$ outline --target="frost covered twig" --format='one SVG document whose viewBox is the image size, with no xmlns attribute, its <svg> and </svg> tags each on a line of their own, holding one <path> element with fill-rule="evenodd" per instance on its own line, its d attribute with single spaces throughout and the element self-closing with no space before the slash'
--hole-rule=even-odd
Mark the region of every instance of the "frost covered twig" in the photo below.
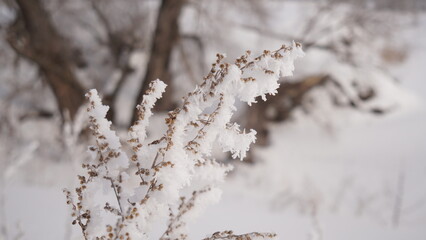
<svg viewBox="0 0 426 240">
<path fill-rule="evenodd" d="M 160 239 L 187 239 L 186 222 L 195 217 L 197 212 L 206 205 L 219 200 L 221 192 L 217 185 L 231 168 L 210 158 L 213 144 L 218 143 L 224 152 L 231 152 L 233 158 L 244 158 L 250 146 L 256 139 L 254 129 L 247 132 L 236 123 L 231 122 L 231 118 L 236 110 L 234 104 L 237 99 L 250 105 L 259 96 L 266 101 L 266 95 L 277 93 L 279 77 L 291 75 L 294 69 L 293 60 L 303 55 L 300 44 L 294 43 L 293 46 L 284 46 L 274 51 L 264 51 L 259 57 L 251 58 L 249 50 L 233 64 L 224 62 L 224 55 L 218 54 L 217 59 L 202 84 L 198 86 L 183 99 L 183 106 L 170 112 L 165 120 L 167 127 L 165 135 L 149 143 L 146 138 L 153 106 L 165 90 L 166 85 L 158 79 L 152 82 L 141 104 L 137 106 L 138 118 L 129 131 L 128 142 L 132 156 L 128 157 L 118 137 L 111 129 L 111 122 L 105 119 L 109 107 L 102 105 L 96 90 L 91 90 L 86 96 L 89 100 L 88 110 L 92 131 L 97 144 L 88 148 L 93 160 L 82 165 L 88 173 L 84 176 L 79 176 L 80 186 L 75 189 L 75 197 L 69 190 L 65 190 L 67 201 L 72 209 L 73 224 L 79 224 L 85 239 L 150 239 L 150 226 L 158 219 L 166 219 L 169 210 L 169 225 Z M 238 239 L 243 236 L 248 238 L 258 236 L 269 238 L 274 234 L 253 233 L 239 236 L 226 232 L 228 239 Z M 189 192 L 193 192 L 190 198 L 184 196 Z"/>
<path fill-rule="evenodd" d="M 187 201 L 185 197 L 181 197 L 180 201 L 181 201 L 178 207 L 178 212 L 175 216 L 171 210 L 169 216 L 170 218 L 168 226 L 166 230 L 161 237 L 160 240 L 166 240 L 171 239 L 166 237 L 167 236 L 175 235 L 174 232 L 178 229 L 183 228 L 186 224 L 186 223 L 184 219 L 188 212 L 192 210 L 193 209 L 200 194 L 203 194 L 208 192 L 212 189 L 208 188 L 197 191 L 194 191 L 192 194 L 191 199 L 190 197 Z M 187 238 L 187 234 L 183 234 L 179 236 L 179 237 L 183 239 Z"/>
<path fill-rule="evenodd" d="M 202 239 L 205 240 L 216 240 L 220 239 L 227 240 L 243 240 L 268 239 L 272 239 L 276 237 L 276 234 L 266 233 L 262 233 L 256 232 L 239 235 L 234 234 L 233 231 L 225 231 L 221 232 L 217 232 L 213 234 L 209 237 Z"/>
</svg>

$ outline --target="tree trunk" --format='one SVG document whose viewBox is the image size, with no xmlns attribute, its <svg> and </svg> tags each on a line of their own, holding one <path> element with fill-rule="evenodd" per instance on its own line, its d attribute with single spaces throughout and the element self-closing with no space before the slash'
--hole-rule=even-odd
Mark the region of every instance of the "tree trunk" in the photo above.
<svg viewBox="0 0 426 240">
<path fill-rule="evenodd" d="M 84 103 L 84 89 L 79 83 L 73 71 L 73 63 L 71 60 L 71 50 L 69 45 L 65 39 L 58 33 L 53 24 L 49 14 L 44 8 L 41 0 L 15 0 L 18 7 L 16 21 L 8 28 L 8 42 L 18 55 L 30 60 L 37 64 L 54 94 L 56 98 L 57 105 L 64 120 L 68 115 L 72 121 L 79 108 Z"/>
<path fill-rule="evenodd" d="M 135 105 L 140 104 L 145 93 L 148 88 L 150 82 L 158 78 L 167 84 L 168 87 L 162 98 L 157 103 L 154 110 L 159 111 L 165 111 L 169 110 L 173 107 L 172 96 L 173 92 L 172 83 L 172 78 L 169 69 L 171 54 L 174 46 L 178 40 L 179 36 L 178 20 L 183 6 L 186 0 L 163 0 L 160 7 L 157 19 L 157 24 L 152 43 L 150 58 L 142 85 L 139 91 L 136 103 Z M 132 124 L 136 119 L 137 115 L 135 110 L 132 119 Z"/>
</svg>

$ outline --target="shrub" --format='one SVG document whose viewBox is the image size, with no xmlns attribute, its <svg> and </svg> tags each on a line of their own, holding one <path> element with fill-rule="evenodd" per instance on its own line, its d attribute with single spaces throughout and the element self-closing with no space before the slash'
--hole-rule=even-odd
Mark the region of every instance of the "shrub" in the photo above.
<svg viewBox="0 0 426 240">
<path fill-rule="evenodd" d="M 72 210 L 73 224 L 79 224 L 85 239 L 150 239 L 150 228 L 155 221 L 168 218 L 168 225 L 160 239 L 187 239 L 186 223 L 195 216 L 205 206 L 220 199 L 221 191 L 217 186 L 224 178 L 231 167 L 220 163 L 211 157 L 212 145 L 218 143 L 223 150 L 231 153 L 233 158 L 243 159 L 250 146 L 256 140 L 254 129 L 247 132 L 236 123 L 231 122 L 231 118 L 236 110 L 235 101 L 239 100 L 251 105 L 259 95 L 265 101 L 267 94 L 275 94 L 279 85 L 279 77 L 291 75 L 294 69 L 293 60 L 303 55 L 300 44 L 294 42 L 292 46 L 284 46 L 274 51 L 264 51 L 259 57 L 251 58 L 249 50 L 232 64 L 224 62 L 225 55 L 217 54 L 217 59 L 204 81 L 184 98 L 182 107 L 169 112 L 166 120 L 167 130 L 161 138 L 151 142 L 147 142 L 147 130 L 153 107 L 167 86 L 159 80 L 152 81 L 141 104 L 137 106 L 138 119 L 129 130 L 127 144 L 131 153 L 129 158 L 116 133 L 111 129 L 111 123 L 105 118 L 109 107 L 103 106 L 96 90 L 92 90 L 85 95 L 89 99 L 88 112 L 92 131 L 96 144 L 88 148 L 92 156 L 91 161 L 82 165 L 87 173 L 83 176 L 78 176 L 80 183 L 74 193 L 65 189 L 67 201 Z M 208 239 L 240 239 L 273 238 L 274 234 L 253 233 L 236 235 L 231 231 L 215 232 Z"/>
</svg>

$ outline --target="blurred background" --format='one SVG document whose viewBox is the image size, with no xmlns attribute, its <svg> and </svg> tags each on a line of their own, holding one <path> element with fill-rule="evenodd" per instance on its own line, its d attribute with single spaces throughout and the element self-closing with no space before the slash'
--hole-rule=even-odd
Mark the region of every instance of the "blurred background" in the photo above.
<svg viewBox="0 0 426 240">
<path fill-rule="evenodd" d="M 180 105 L 182 96 L 202 81 L 217 53 L 226 53 L 229 63 L 249 49 L 256 55 L 266 49 L 272 50 L 295 41 L 302 43 L 306 56 L 297 62 L 294 76 L 282 80 L 278 94 L 249 108 L 241 105 L 236 120 L 246 128 L 254 128 L 258 133 L 258 139 L 245 162 L 232 161 L 226 154 L 214 153 L 217 158 L 236 166 L 223 186 L 224 192 L 222 202 L 208 209 L 198 221 L 190 225 L 192 239 L 200 239 L 215 231 L 231 229 L 236 232 L 269 231 L 278 233 L 281 239 L 426 239 L 426 120 L 426 0 L 107 0 L 0 0 L 0 240 L 23 239 L 80 239 L 78 232 L 72 227 L 62 191 L 62 187 L 72 187 L 82 162 L 88 158 L 86 150 L 91 141 L 87 129 L 84 94 L 91 88 L 99 89 L 105 103 L 111 106 L 109 116 L 119 134 L 125 135 L 134 118 L 134 111 L 150 81 L 159 78 L 169 85 L 165 96 L 156 106 L 157 115 L 152 130 L 161 132 L 164 113 Z"/>
</svg>

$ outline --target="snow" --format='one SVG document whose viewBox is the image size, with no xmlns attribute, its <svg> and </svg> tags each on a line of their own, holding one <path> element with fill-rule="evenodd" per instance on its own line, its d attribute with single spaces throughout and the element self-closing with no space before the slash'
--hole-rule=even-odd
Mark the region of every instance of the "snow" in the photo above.
<svg viewBox="0 0 426 240">
<path fill-rule="evenodd" d="M 231 229 L 236 233 L 258 232 L 276 232 L 280 239 L 325 239 L 330 240 L 351 239 L 422 240 L 426 238 L 426 189 L 422 186 L 426 179 L 426 100 L 424 96 L 426 89 L 424 78 L 426 71 L 421 65 L 426 62 L 426 43 L 417 39 L 426 39 L 426 17 L 422 16 L 418 26 L 402 32 L 408 43 L 409 58 L 401 65 L 390 70 L 401 79 L 401 87 L 405 88 L 401 107 L 386 115 L 378 117 L 341 109 L 332 116 L 320 111 L 312 118 L 298 112 L 296 121 L 272 126 L 272 146 L 256 150 L 256 154 L 262 161 L 253 166 L 237 164 L 237 170 L 221 186 L 223 193 L 215 189 L 210 200 L 215 201 L 222 194 L 221 202 L 205 209 L 198 220 L 189 224 L 190 239 L 200 239 L 213 232 Z M 65 239 L 70 231 L 77 237 L 78 229 L 71 230 L 67 207 L 61 189 L 68 180 L 54 182 L 46 186 L 9 181 L 3 191 L 7 193 L 5 208 L 8 222 L 14 224 L 19 222 L 24 234 L 23 239 L 36 239 L 50 240 Z M 75 175 L 61 172 L 72 169 L 66 164 L 44 171 L 54 176 Z M 396 200 L 402 192 L 401 216 L 396 227 L 394 221 Z M 226 130 L 218 138 L 225 142 L 234 132 Z M 220 178 L 228 170 L 215 168 L 218 172 L 209 181 Z M 246 147 L 239 149 L 231 142 L 226 142 L 225 146 L 231 146 L 237 153 L 246 151 Z M 114 148 L 121 147 L 114 132 L 106 136 L 116 142 Z M 325 128 L 317 122 L 320 117 L 324 118 L 323 123 L 332 122 L 331 127 Z M 12 236 L 21 231 L 12 224 Z M 103 118 L 106 112 L 94 113 L 94 117 Z M 386 97 L 391 98 L 402 92 L 398 90 Z M 194 181 L 202 181 L 202 176 L 194 176 Z M 109 129 L 109 123 L 104 122 L 105 129 Z"/>
<path fill-rule="evenodd" d="M 149 118 L 153 115 L 152 110 L 157 100 L 161 98 L 163 93 L 164 93 L 167 85 L 163 82 L 156 78 L 151 84 L 150 88 L 153 91 L 148 94 L 143 96 L 142 105 L 138 105 L 137 107 L 139 111 L 143 111 L 144 117 L 143 119 L 139 119 L 131 128 L 129 135 L 130 138 L 136 138 L 141 137 L 137 140 L 142 143 L 146 139 L 147 135 L 147 128 L 149 124 Z"/>
<path fill-rule="evenodd" d="M 405 91 L 404 106 L 385 116 L 377 117 L 345 110 L 334 111 L 332 116 L 326 116 L 327 120 L 333 122 L 331 129 L 319 126 L 317 119 L 300 114 L 296 121 L 272 127 L 272 146 L 257 150 L 256 155 L 263 160 L 254 167 L 239 166 L 239 172 L 233 175 L 225 186 L 221 204 L 211 207 L 196 224 L 192 225 L 192 229 L 197 229 L 192 236 L 194 240 L 203 237 L 204 233 L 216 230 L 232 229 L 237 232 L 258 231 L 275 231 L 281 239 L 415 239 L 426 239 L 426 189 L 420 186 L 426 181 L 426 100 L 423 95 L 426 90 L 424 79 L 426 70 L 418 67 L 426 61 L 426 45 L 413 39 L 426 39 L 426 30 L 420 26 L 426 23 L 423 15 L 422 22 L 415 28 L 404 31 L 405 36 L 409 40 L 409 57 L 405 63 L 392 69 L 392 72 L 398 76 Z M 394 221 L 396 199 L 402 194 L 401 215 L 396 227 Z M 315 214 L 310 213 L 314 205 Z M 401 191 L 399 185 L 403 186 Z"/>
<path fill-rule="evenodd" d="M 215 185 L 223 180 L 230 168 L 211 159 L 211 153 L 214 144 L 218 138 L 223 150 L 231 152 L 233 157 L 245 157 L 251 143 L 255 141 L 255 131 L 251 131 L 247 134 L 239 129 L 239 124 L 229 122 L 237 108 L 234 106 L 236 98 L 248 99 L 247 104 L 252 103 L 256 97 L 276 93 L 280 77 L 291 75 L 294 70 L 294 60 L 304 55 L 299 44 L 294 43 L 291 47 L 281 46 L 276 52 L 265 51 L 262 55 L 252 59 L 248 53 L 232 64 L 223 62 L 224 55 L 217 54 L 217 60 L 204 82 L 185 97 L 182 107 L 170 112 L 165 120 L 167 127 L 163 137 L 152 143 L 146 141 L 149 119 L 153 114 L 151 110 L 164 91 L 166 85 L 158 79 L 151 83 L 138 108 L 138 117 L 135 124 L 130 128 L 128 139 L 133 154 L 130 162 L 115 131 L 111 130 L 112 122 L 105 118 L 110 107 L 103 105 L 97 90 L 93 89 L 86 94 L 88 101 L 87 110 L 90 126 L 96 145 L 88 148 L 94 153 L 90 162 L 81 164 L 88 174 L 78 175 L 80 184 L 74 191 L 64 190 L 74 224 L 78 223 L 85 238 L 90 239 L 103 238 L 109 234 L 106 226 L 117 226 L 113 233 L 118 238 L 150 239 L 154 236 L 150 230 L 158 218 L 163 221 L 168 218 L 167 210 L 177 209 L 179 218 L 170 214 L 169 226 L 163 236 L 173 238 L 187 235 L 183 219 L 189 219 L 194 215 L 192 208 L 199 209 L 219 200 L 222 191 Z M 185 191 L 193 190 L 192 197 L 185 202 Z M 193 187 L 201 183 L 205 184 L 201 190 Z M 203 114 L 212 108 L 216 109 L 209 114 Z M 140 168 L 148 163 L 148 168 Z M 155 156 L 153 159 L 146 156 Z"/>
</svg>

